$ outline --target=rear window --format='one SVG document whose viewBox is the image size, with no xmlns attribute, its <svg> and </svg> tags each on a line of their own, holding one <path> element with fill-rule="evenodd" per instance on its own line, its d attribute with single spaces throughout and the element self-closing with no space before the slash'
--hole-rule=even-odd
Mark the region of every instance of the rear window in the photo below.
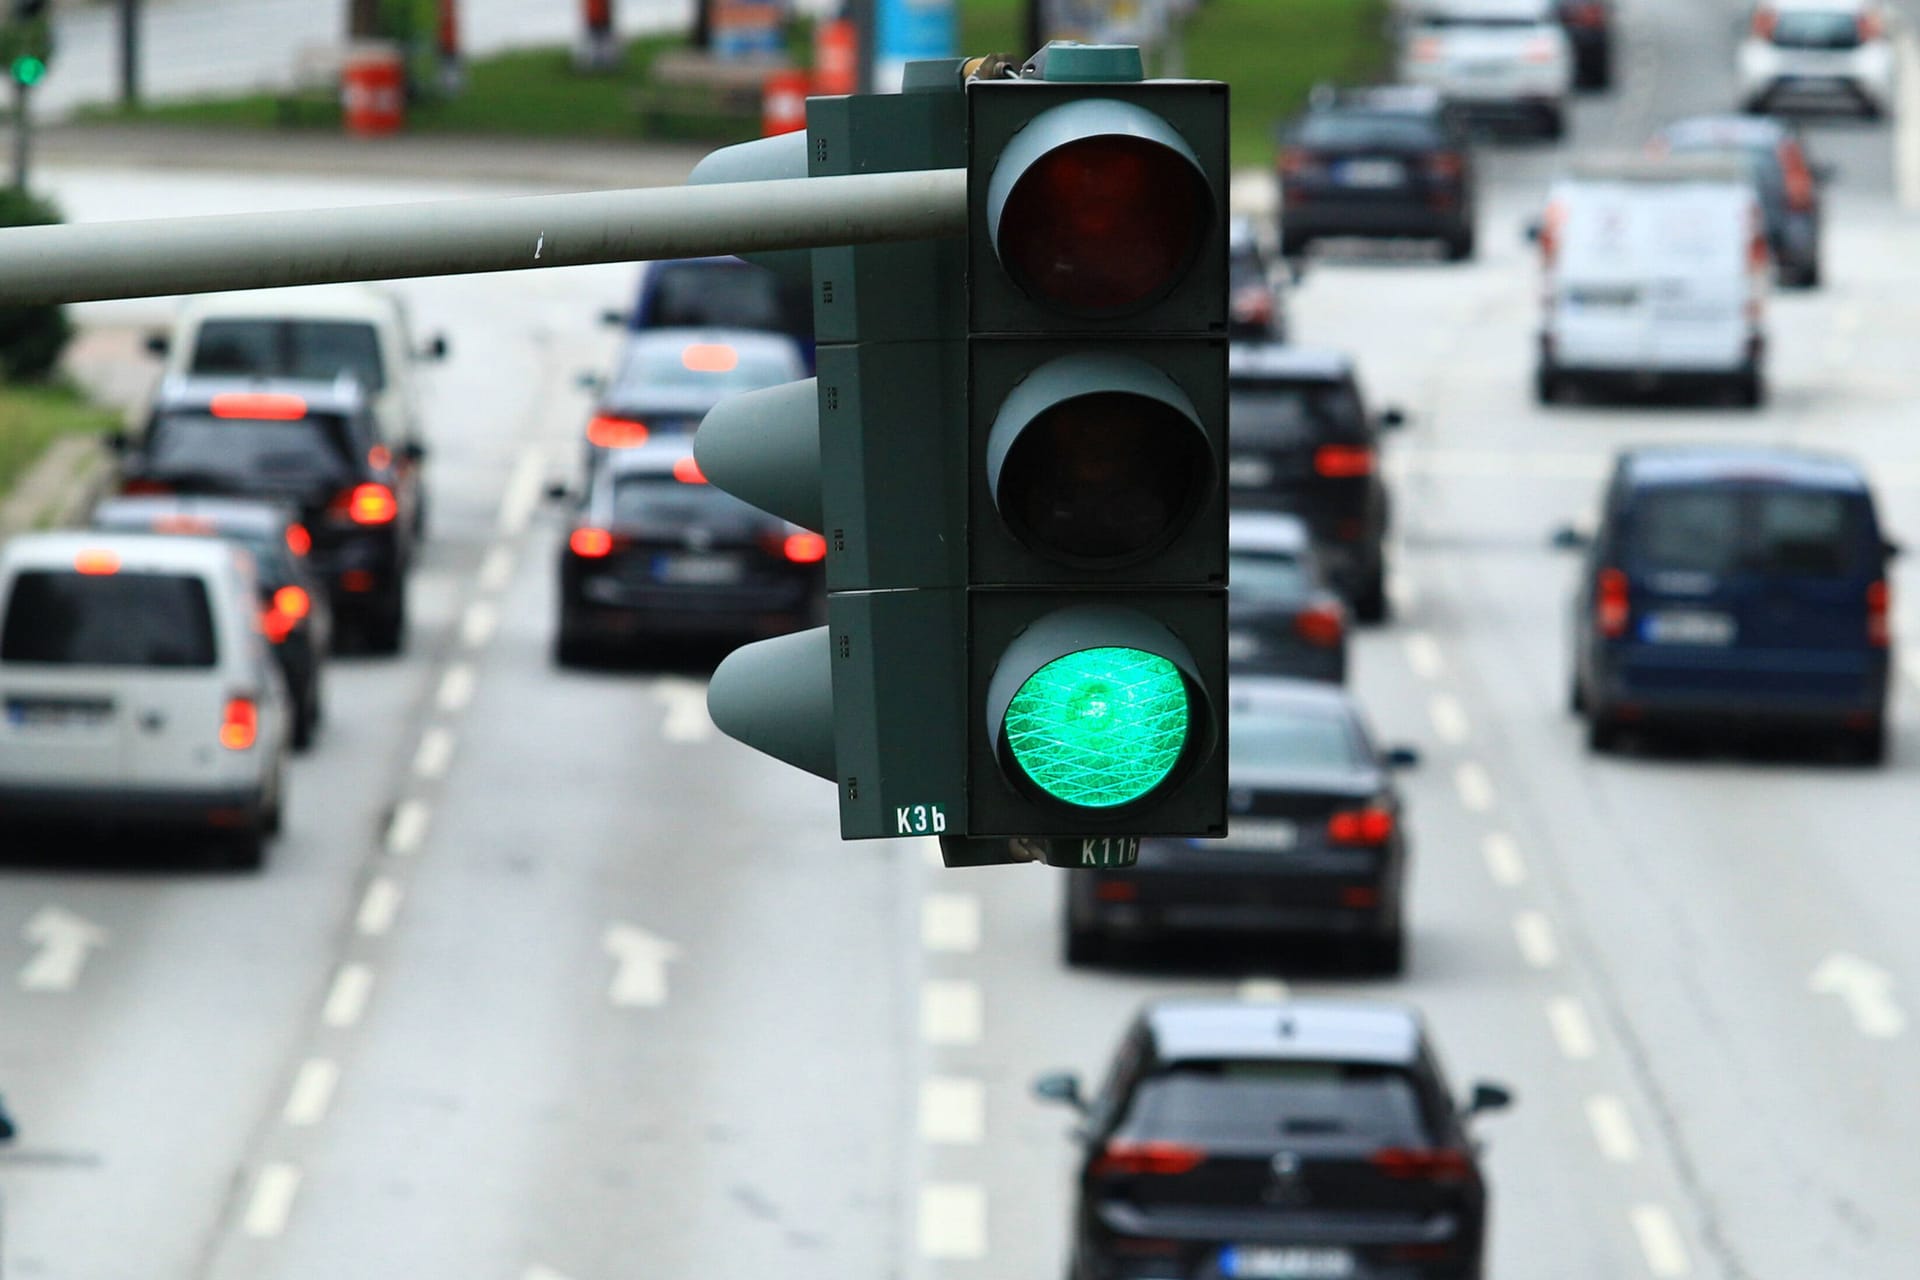
<svg viewBox="0 0 1920 1280">
<path fill-rule="evenodd" d="M 0 660 L 8 663 L 129 667 L 204 668 L 215 666 L 217 652 L 210 606 L 204 584 L 197 576 L 124 572 L 102 575 L 30 570 L 17 575 L 6 608 L 4 630 L 0 632 Z"/>
<path fill-rule="evenodd" d="M 1235 554 L 1228 557 L 1231 591 L 1261 598 L 1280 597 L 1291 598 L 1303 596 L 1311 590 L 1313 584 L 1309 568 L 1303 561 L 1293 556 L 1270 554 Z"/>
<path fill-rule="evenodd" d="M 180 475 L 246 476 L 300 482 L 343 478 L 355 469 L 345 420 L 334 417 L 317 417 L 291 421 L 264 421 L 214 418 L 196 413 L 157 417 L 147 436 L 144 448 L 144 464 L 152 471 Z"/>
<path fill-rule="evenodd" d="M 612 487 L 612 522 L 618 527 L 665 526 L 680 528 L 693 524 L 758 518 L 753 508 L 709 484 L 687 484 L 667 476 L 629 476 L 618 478 Z"/>
<path fill-rule="evenodd" d="M 1862 573 L 1865 514 L 1857 497 L 1828 491 L 1771 487 L 1762 489 L 1725 487 L 1657 489 L 1642 494 L 1631 508 L 1627 559 L 1636 570 L 1697 572 L 1717 575 L 1752 573 L 1848 578 Z"/>
<path fill-rule="evenodd" d="M 642 401 L 650 394 L 662 391 L 704 391 L 717 396 L 776 385 L 801 376 L 794 356 L 757 345 L 748 350 L 723 342 L 648 341 L 637 342 L 626 351 L 608 396 L 615 401 Z"/>
<path fill-rule="evenodd" d="M 1851 48 L 1859 43 L 1859 24 L 1856 14 L 1843 11 L 1777 10 L 1771 41 L 1775 46 L 1802 48 Z"/>
<path fill-rule="evenodd" d="M 751 266 L 678 264 L 664 264 L 653 268 L 651 313 L 647 317 L 648 327 L 739 328 L 802 335 L 810 332 L 809 314 L 804 311 L 805 300 L 782 290 L 772 273 Z"/>
<path fill-rule="evenodd" d="M 1145 1079 L 1136 1092 L 1128 1121 L 1143 1132 L 1211 1147 L 1262 1146 L 1277 1140 L 1322 1141 L 1377 1147 L 1428 1147 L 1434 1139 L 1415 1084 L 1405 1071 L 1380 1064 L 1309 1061 L 1231 1061 L 1178 1063 L 1169 1072 Z"/>
<path fill-rule="evenodd" d="M 259 319 L 209 319 L 200 326 L 190 366 L 192 374 L 212 376 L 276 377 L 330 381 L 344 372 L 370 390 L 379 391 L 386 385 L 376 329 L 370 323 L 351 321 Z"/>
<path fill-rule="evenodd" d="M 1258 708 L 1231 715 L 1229 738 L 1229 770 L 1278 768 L 1348 772 L 1367 764 L 1360 736 L 1347 716 L 1337 711 L 1278 710 Z"/>
<path fill-rule="evenodd" d="M 1272 447 L 1306 445 L 1327 439 L 1360 437 L 1366 433 L 1364 411 L 1356 393 L 1343 383 L 1305 383 L 1301 384 L 1238 384 L 1229 389 L 1229 417 L 1232 439 L 1237 446 Z"/>
<path fill-rule="evenodd" d="M 1400 114 L 1327 113 L 1314 114 L 1302 124 L 1295 135 L 1296 144 L 1309 148 L 1331 150 L 1362 149 L 1423 150 L 1440 148 L 1446 139 L 1438 123 L 1415 116 Z"/>
</svg>

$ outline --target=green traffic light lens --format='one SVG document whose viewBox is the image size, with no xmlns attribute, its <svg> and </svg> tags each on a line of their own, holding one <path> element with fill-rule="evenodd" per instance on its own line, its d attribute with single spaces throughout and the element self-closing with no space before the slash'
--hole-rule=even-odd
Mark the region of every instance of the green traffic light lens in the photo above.
<svg viewBox="0 0 1920 1280">
<path fill-rule="evenodd" d="M 13 60 L 12 69 L 14 77 L 18 83 L 29 86 L 38 82 L 45 75 L 46 65 L 42 59 L 31 56 L 24 56 Z"/>
<path fill-rule="evenodd" d="M 1147 651 L 1124 647 L 1098 647 L 1072 653 L 1046 664 L 1022 685 L 1009 703 L 1004 723 L 1006 740 L 1016 762 L 1038 788 L 1060 801 L 1087 808 L 1111 808 L 1142 798 L 1167 778 L 1184 752 L 1192 725 L 1186 680 L 1172 661 Z"/>
</svg>

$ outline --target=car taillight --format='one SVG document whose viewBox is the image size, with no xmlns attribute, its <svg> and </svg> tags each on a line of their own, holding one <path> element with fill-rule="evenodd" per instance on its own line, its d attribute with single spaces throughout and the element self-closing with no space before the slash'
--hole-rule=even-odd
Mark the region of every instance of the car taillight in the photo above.
<svg viewBox="0 0 1920 1280">
<path fill-rule="evenodd" d="M 304 557 L 311 551 L 312 543 L 311 534 L 304 525 L 296 523 L 288 525 L 285 535 L 286 544 L 290 552 L 297 557 Z"/>
<path fill-rule="evenodd" d="M 1365 446 L 1329 444 L 1318 447 L 1314 456 L 1314 469 L 1319 476 L 1330 478 L 1350 478 L 1363 477 L 1373 473 L 1375 461 L 1373 448 Z"/>
<path fill-rule="evenodd" d="M 672 467 L 672 473 L 677 482 L 688 484 L 704 484 L 709 483 L 692 455 L 678 458 Z"/>
<path fill-rule="evenodd" d="M 292 633 L 296 620 L 281 612 L 270 603 L 261 610 L 258 619 L 258 628 L 270 643 L 276 645 L 283 644 Z"/>
<path fill-rule="evenodd" d="M 1095 1176 L 1178 1175 L 1190 1172 L 1206 1160 L 1204 1150 L 1172 1142 L 1112 1140 L 1093 1162 L 1090 1171 Z"/>
<path fill-rule="evenodd" d="M 1884 33 L 1884 22 L 1882 16 L 1875 10 L 1864 10 L 1857 16 L 1857 33 L 1860 43 L 1866 43 L 1880 39 Z"/>
<path fill-rule="evenodd" d="M 1369 1160 L 1373 1167 L 1388 1178 L 1440 1182 L 1461 1182 L 1472 1177 L 1472 1165 L 1463 1152 L 1445 1149 L 1386 1148 L 1376 1152 Z"/>
<path fill-rule="evenodd" d="M 1329 840 L 1336 844 L 1355 846 L 1378 846 L 1393 837 L 1395 821 L 1392 811 L 1376 806 L 1337 812 L 1328 819 L 1327 832 Z"/>
<path fill-rule="evenodd" d="M 1542 218 L 1538 243 L 1540 247 L 1543 269 L 1551 271 L 1556 265 L 1561 233 L 1566 214 L 1566 206 L 1558 201 L 1552 201 L 1547 205 Z"/>
<path fill-rule="evenodd" d="M 1450 181 L 1458 179 L 1464 174 L 1465 160 L 1460 154 L 1452 152 L 1440 152 L 1428 156 L 1425 161 L 1426 172 L 1431 179 Z"/>
<path fill-rule="evenodd" d="M 384 484 L 369 482 L 358 484 L 336 496 L 328 509 L 330 516 L 345 519 L 356 525 L 373 526 L 391 523 L 398 516 L 397 500 L 392 490 Z"/>
<path fill-rule="evenodd" d="M 1233 319 L 1242 323 L 1265 325 L 1271 321 L 1273 310 L 1273 303 L 1270 291 L 1261 285 L 1256 284 L 1243 287 L 1232 294 L 1230 301 L 1230 311 Z"/>
<path fill-rule="evenodd" d="M 258 706 L 251 697 L 236 695 L 228 699 L 224 707 L 218 739 L 223 747 L 237 751 L 249 749 L 256 743 L 258 728 Z"/>
<path fill-rule="evenodd" d="M 1341 643 L 1345 630 L 1345 618 L 1343 610 L 1338 605 L 1326 604 L 1305 609 L 1296 615 L 1294 626 L 1297 635 L 1308 644 L 1318 647 L 1333 647 Z"/>
<path fill-rule="evenodd" d="M 1094 889 L 1094 896 L 1097 901 L 1112 903 L 1124 903 L 1137 901 L 1139 894 L 1139 886 L 1135 881 L 1127 879 L 1106 879 L 1097 882 Z"/>
<path fill-rule="evenodd" d="M 569 539 L 568 546 L 571 553 L 580 558 L 592 559 L 606 557 L 612 551 L 613 541 L 611 533 L 604 529 L 584 526 L 575 529 Z"/>
<path fill-rule="evenodd" d="M 1442 56 L 1443 48 L 1442 42 L 1438 37 L 1424 36 L 1411 41 L 1408 51 L 1409 59 L 1414 62 L 1430 62 L 1438 60 Z"/>
<path fill-rule="evenodd" d="M 1868 586 L 1866 593 L 1867 619 L 1867 636 L 1869 644 L 1878 648 L 1887 648 L 1890 644 L 1891 633 L 1890 614 L 1890 589 L 1886 580 L 1876 580 Z"/>
<path fill-rule="evenodd" d="M 1750 31 L 1754 37 L 1765 40 L 1771 40 L 1775 33 L 1778 23 L 1778 15 L 1774 10 L 1762 7 L 1754 12 Z"/>
<path fill-rule="evenodd" d="M 1611 639 L 1619 639 L 1627 633 L 1630 613 L 1629 580 L 1624 572 L 1616 568 L 1607 568 L 1598 575 L 1595 603 L 1595 621 L 1602 635 Z"/>
<path fill-rule="evenodd" d="M 642 444 L 648 439 L 649 429 L 643 422 L 619 416 L 602 414 L 594 416 L 589 422 L 586 433 L 589 443 L 602 448 L 626 448 Z"/>
<path fill-rule="evenodd" d="M 129 496 L 167 494 L 173 491 L 168 484 L 152 479 L 136 478 L 125 481 L 121 487 L 121 494 Z"/>
<path fill-rule="evenodd" d="M 310 611 L 311 603 L 309 595 L 303 588 L 293 585 L 287 585 L 276 590 L 272 598 L 273 607 L 277 611 L 296 621 L 307 617 Z"/>
<path fill-rule="evenodd" d="M 809 532 L 790 534 L 782 542 L 782 553 L 788 561 L 797 564 L 811 564 L 823 561 L 827 553 L 827 542 L 821 535 Z"/>
<path fill-rule="evenodd" d="M 1562 12 L 1563 22 L 1570 27 L 1589 29 L 1597 29 L 1606 26 L 1606 12 L 1604 6 L 1598 3 L 1577 3 L 1567 6 Z"/>
</svg>

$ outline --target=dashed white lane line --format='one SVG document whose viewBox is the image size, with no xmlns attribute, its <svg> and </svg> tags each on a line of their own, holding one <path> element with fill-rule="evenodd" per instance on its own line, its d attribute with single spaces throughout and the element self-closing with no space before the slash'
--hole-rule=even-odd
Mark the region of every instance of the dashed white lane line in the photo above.
<svg viewBox="0 0 1920 1280">
<path fill-rule="evenodd" d="M 343 966 L 337 973 L 328 993 L 322 1012 L 323 1021 L 328 1027 L 343 1028 L 355 1025 L 364 1013 L 375 977 L 372 970 L 368 965 L 355 963 Z"/>
<path fill-rule="evenodd" d="M 243 1220 L 243 1230 L 248 1237 L 264 1239 L 280 1236 L 285 1227 L 301 1181 L 301 1172 L 291 1164 L 270 1163 L 262 1167 L 256 1179 Z"/>
<path fill-rule="evenodd" d="M 522 1274 L 521 1280 L 571 1280 L 565 1274 L 543 1265 L 536 1264 L 526 1269 Z"/>
<path fill-rule="evenodd" d="M 948 1046 L 971 1046 L 980 1040 L 983 1027 L 983 1001 L 980 987 L 972 981 L 947 979 L 929 979 L 923 985 L 921 999 L 921 1023 L 923 1039 L 929 1044 Z"/>
<path fill-rule="evenodd" d="M 1237 985 L 1236 992 L 1238 998 L 1243 1001 L 1275 1001 L 1288 999 L 1290 992 L 1288 984 L 1281 980 L 1261 977 L 1244 979 Z"/>
<path fill-rule="evenodd" d="M 514 562 L 512 548 L 504 544 L 497 544 L 490 549 L 483 560 L 478 576 L 478 583 L 481 590 L 490 593 L 497 593 L 506 587 L 511 578 Z"/>
<path fill-rule="evenodd" d="M 463 615 L 460 626 L 461 641 L 469 649 L 483 648 L 491 638 L 498 623 L 498 611 L 492 604 L 483 600 L 476 600 L 469 605 Z"/>
<path fill-rule="evenodd" d="M 328 1111 L 340 1074 L 338 1065 L 329 1059 L 313 1058 L 304 1062 L 297 1073 L 283 1110 L 283 1119 L 290 1126 L 309 1127 L 320 1122 Z"/>
<path fill-rule="evenodd" d="M 1558 961 L 1559 951 L 1552 924 L 1545 913 L 1529 910 L 1518 913 L 1514 918 L 1513 925 L 1516 941 L 1523 958 L 1530 966 L 1540 969 L 1550 968 Z"/>
<path fill-rule="evenodd" d="M 372 880 L 364 893 L 356 914 L 356 927 L 361 934 L 375 937 L 384 935 L 391 929 L 405 893 L 398 882 L 382 875 Z"/>
<path fill-rule="evenodd" d="M 653 682 L 653 697 L 666 709 L 660 732 L 667 741 L 685 743 L 703 741 L 711 737 L 714 729 L 706 704 L 707 686 L 701 681 L 683 678 L 666 678 Z"/>
<path fill-rule="evenodd" d="M 1429 715 L 1436 734 L 1444 744 L 1456 746 L 1465 742 L 1471 734 L 1471 726 L 1463 706 L 1451 694 L 1437 693 L 1429 701 Z"/>
<path fill-rule="evenodd" d="M 451 729 L 437 725 L 429 728 L 422 736 L 412 764 L 413 771 L 422 778 L 431 780 L 440 778 L 445 774 L 450 762 L 455 744 L 455 735 Z"/>
<path fill-rule="evenodd" d="M 476 680 L 474 668 L 468 663 L 455 663 L 446 670 L 438 687 L 436 701 L 440 711 L 451 714 L 464 710 L 470 702 L 474 693 Z"/>
<path fill-rule="evenodd" d="M 1920 687 L 1920 645 L 1909 645 L 1902 648 L 1901 659 L 1901 666 L 1910 681 Z"/>
<path fill-rule="evenodd" d="M 919 1251 L 925 1259 L 943 1261 L 968 1261 L 984 1257 L 987 1246 L 986 1226 L 987 1206 L 984 1189 L 974 1184 L 930 1183 L 920 1189 L 918 1223 Z"/>
<path fill-rule="evenodd" d="M 1518 846 L 1511 836 L 1503 832 L 1489 833 L 1483 843 L 1483 852 L 1490 876 L 1501 887 L 1511 888 L 1521 885 L 1526 879 L 1526 867 Z"/>
<path fill-rule="evenodd" d="M 1637 1159 L 1639 1152 L 1637 1137 L 1629 1114 L 1623 1102 L 1613 1095 L 1601 1094 L 1590 1097 L 1586 1104 L 1587 1115 L 1597 1145 L 1605 1158 L 1615 1163 L 1628 1164 Z"/>
<path fill-rule="evenodd" d="M 1484 767 L 1473 761 L 1466 761 L 1457 767 L 1454 778 L 1457 791 L 1462 805 L 1471 812 L 1484 813 L 1492 808 L 1495 794 L 1491 779 Z"/>
<path fill-rule="evenodd" d="M 930 893 L 922 902 L 922 938 L 925 949 L 936 952 L 967 953 L 976 952 L 980 944 L 981 916 L 979 899 L 972 894 L 949 893 Z"/>
<path fill-rule="evenodd" d="M 538 449 L 530 446 L 520 456 L 510 477 L 499 509 L 498 530 L 504 537 L 516 537 L 524 531 L 540 498 L 544 462 Z"/>
<path fill-rule="evenodd" d="M 1419 591 L 1411 578 L 1403 572 L 1390 575 L 1387 585 L 1387 595 L 1395 613 L 1403 617 L 1415 612 L 1419 603 Z"/>
<path fill-rule="evenodd" d="M 927 1142 L 956 1145 L 977 1145 L 984 1139 L 985 1091 L 980 1080 L 965 1077 L 935 1076 L 922 1081 L 919 1119 L 921 1136 Z"/>
<path fill-rule="evenodd" d="M 426 802 L 418 799 L 406 799 L 397 807 L 388 827 L 385 846 L 388 853 L 395 856 L 407 856 L 417 851 L 424 841 L 431 821 L 431 808 Z"/>
<path fill-rule="evenodd" d="M 1428 633 L 1416 631 L 1406 635 L 1404 642 L 1404 648 L 1410 666 L 1419 677 L 1429 680 L 1439 679 L 1445 668 L 1444 656 L 1438 643 Z"/>
<path fill-rule="evenodd" d="M 1691 1269 L 1688 1253 L 1674 1220 L 1664 1207 L 1656 1204 L 1642 1204 L 1632 1207 L 1630 1217 L 1651 1274 L 1659 1280 L 1671 1280 L 1688 1275 Z"/>
<path fill-rule="evenodd" d="M 1570 1059 L 1581 1060 L 1592 1058 L 1597 1050 L 1597 1043 L 1584 1007 L 1578 998 L 1562 996 L 1549 1000 L 1546 1009 L 1548 1020 L 1555 1039 L 1563 1054 Z"/>
</svg>

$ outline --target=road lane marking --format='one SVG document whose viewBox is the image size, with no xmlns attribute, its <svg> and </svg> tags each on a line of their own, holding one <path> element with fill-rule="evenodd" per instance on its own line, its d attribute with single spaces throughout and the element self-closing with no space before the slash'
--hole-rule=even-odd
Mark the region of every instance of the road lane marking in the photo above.
<svg viewBox="0 0 1920 1280">
<path fill-rule="evenodd" d="M 1547 1004 L 1547 1016 L 1556 1041 L 1563 1054 L 1570 1059 L 1581 1060 L 1592 1058 L 1597 1050 L 1597 1043 L 1583 1005 L 1578 998 L 1562 996 L 1551 999 Z"/>
<path fill-rule="evenodd" d="M 424 842 L 431 820 L 431 808 L 425 801 L 409 798 L 397 807 L 389 824 L 385 844 L 388 853 L 395 856 L 407 856 L 417 851 Z"/>
<path fill-rule="evenodd" d="M 1404 617 L 1415 612 L 1419 601 L 1418 588 L 1409 575 L 1402 573 L 1389 574 L 1386 586 L 1386 593 L 1396 615 Z"/>
<path fill-rule="evenodd" d="M 1494 802 L 1494 790 L 1492 782 L 1486 770 L 1476 762 L 1468 761 L 1459 765 L 1455 772 L 1455 783 L 1462 805 L 1470 812 L 1482 813 L 1491 809 Z"/>
<path fill-rule="evenodd" d="M 982 1187 L 972 1184 L 932 1183 L 921 1187 L 918 1218 L 919 1249 L 922 1256 L 928 1260 L 963 1261 L 979 1259 L 986 1254 L 986 1196 Z"/>
<path fill-rule="evenodd" d="M 526 1269 L 522 1276 L 522 1280 L 571 1280 L 568 1276 L 543 1265 L 536 1264 Z"/>
<path fill-rule="evenodd" d="M 256 1180 L 243 1220 L 243 1230 L 247 1236 L 258 1239 L 278 1237 L 286 1226 L 301 1180 L 301 1172 L 292 1165 L 275 1162 L 263 1166 Z"/>
<path fill-rule="evenodd" d="M 1531 966 L 1538 969 L 1550 968 L 1558 961 L 1559 951 L 1551 922 L 1543 912 L 1528 910 L 1515 915 L 1513 926 L 1517 944 L 1525 961 Z"/>
<path fill-rule="evenodd" d="M 1654 1204 L 1641 1204 L 1633 1207 L 1630 1216 L 1650 1273 L 1661 1280 L 1676 1280 L 1691 1273 L 1690 1261 L 1683 1240 L 1671 1216 L 1664 1207 Z"/>
<path fill-rule="evenodd" d="M 1288 984 L 1281 980 L 1263 977 L 1251 977 L 1243 980 L 1237 984 L 1236 993 L 1238 999 L 1251 1002 L 1278 1001 L 1288 999 L 1290 992 Z"/>
<path fill-rule="evenodd" d="M 603 934 L 603 949 L 615 958 L 615 970 L 607 991 L 608 1000 L 617 1007 L 656 1007 L 664 1004 L 668 998 L 667 966 L 683 954 L 677 945 L 640 927 L 625 923 L 614 923 Z"/>
<path fill-rule="evenodd" d="M 925 950 L 938 952 L 970 953 L 978 950 L 980 940 L 980 904 L 976 895 L 956 893 L 929 893 L 922 902 L 922 939 Z"/>
<path fill-rule="evenodd" d="M 491 638 L 498 623 L 498 612 L 492 604 L 483 600 L 476 600 L 469 605 L 462 618 L 460 629 L 462 643 L 469 649 L 481 649 Z"/>
<path fill-rule="evenodd" d="M 1842 1001 L 1860 1034 L 1875 1039 L 1894 1039 L 1905 1030 L 1906 1016 L 1893 994 L 1893 979 L 1891 974 L 1858 956 L 1843 952 L 1830 955 L 1809 976 L 1808 989 L 1817 994 L 1833 995 Z"/>
<path fill-rule="evenodd" d="M 540 499 L 544 463 L 538 448 L 529 446 L 520 456 L 510 477 L 499 508 L 498 530 L 504 537 L 516 537 L 525 530 Z"/>
<path fill-rule="evenodd" d="M 1410 666 L 1417 676 L 1432 681 L 1441 677 L 1445 668 L 1444 655 L 1438 642 L 1428 633 L 1418 631 L 1407 634 L 1404 641 L 1404 648 Z"/>
<path fill-rule="evenodd" d="M 340 1073 L 338 1065 L 329 1059 L 313 1058 L 304 1062 L 297 1073 L 283 1110 L 283 1120 L 292 1127 L 309 1127 L 319 1123 L 327 1114 Z"/>
<path fill-rule="evenodd" d="M 374 980 L 373 970 L 366 964 L 352 963 L 340 967 L 330 988 L 323 1009 L 323 1023 L 332 1028 L 346 1028 L 355 1025 L 364 1013 Z"/>
<path fill-rule="evenodd" d="M 455 744 L 455 735 L 451 729 L 437 725 L 429 728 L 422 736 L 412 764 L 413 771 L 419 776 L 426 779 L 438 779 L 445 774 L 449 765 Z"/>
<path fill-rule="evenodd" d="M 653 697 L 666 709 L 660 730 L 666 741 L 686 743 L 708 740 L 712 735 L 714 727 L 707 709 L 707 687 L 704 682 L 687 678 L 663 678 L 653 682 Z"/>
<path fill-rule="evenodd" d="M 379 876 L 370 882 L 363 896 L 356 915 L 356 927 L 361 934 L 368 936 L 381 936 L 389 931 L 396 917 L 404 892 L 399 883 L 389 877 Z"/>
<path fill-rule="evenodd" d="M 921 1024 L 923 1039 L 929 1044 L 947 1046 L 970 1046 L 980 1041 L 983 1024 L 983 1001 L 980 987 L 972 981 L 949 979 L 929 979 L 923 983 L 921 998 Z"/>
<path fill-rule="evenodd" d="M 1894 43 L 1897 69 L 1897 84 L 1895 98 L 1894 159 L 1897 195 L 1902 208 L 1910 212 L 1920 211 L 1920 41 L 1910 28 L 1895 35 Z"/>
<path fill-rule="evenodd" d="M 447 713 L 458 713 L 467 707 L 474 694 L 476 678 L 474 669 L 470 664 L 462 662 L 453 665 L 447 669 L 439 685 L 436 700 L 440 710 Z"/>
<path fill-rule="evenodd" d="M 1503 832 L 1489 833 L 1483 843 L 1483 852 L 1491 878 L 1502 887 L 1510 888 L 1520 886 L 1526 880 L 1526 867 L 1517 845 L 1511 836 Z"/>
<path fill-rule="evenodd" d="M 1465 742 L 1471 734 L 1470 723 L 1463 707 L 1457 699 L 1446 693 L 1436 693 L 1429 702 L 1429 714 L 1436 734 L 1443 743 L 1456 746 Z"/>
<path fill-rule="evenodd" d="M 922 1081 L 919 1118 L 921 1136 L 926 1142 L 956 1145 L 978 1145 L 984 1138 L 985 1087 L 979 1080 L 967 1077 L 933 1076 Z"/>
<path fill-rule="evenodd" d="M 37 950 L 17 976 L 21 990 L 43 992 L 68 992 L 77 986 L 91 950 L 107 945 L 109 935 L 105 929 L 61 907 L 50 904 L 38 909 L 23 925 L 20 936 Z"/>
<path fill-rule="evenodd" d="M 489 593 L 498 593 L 506 587 L 511 578 L 514 562 L 513 549 L 505 544 L 496 544 L 490 548 L 483 560 L 478 576 L 480 589 Z"/>
<path fill-rule="evenodd" d="M 1605 1158 L 1615 1163 L 1628 1164 L 1636 1160 L 1639 1152 L 1637 1137 L 1625 1105 L 1616 1096 L 1601 1094 L 1590 1097 L 1586 1103 L 1586 1110 L 1596 1143 Z"/>
</svg>

